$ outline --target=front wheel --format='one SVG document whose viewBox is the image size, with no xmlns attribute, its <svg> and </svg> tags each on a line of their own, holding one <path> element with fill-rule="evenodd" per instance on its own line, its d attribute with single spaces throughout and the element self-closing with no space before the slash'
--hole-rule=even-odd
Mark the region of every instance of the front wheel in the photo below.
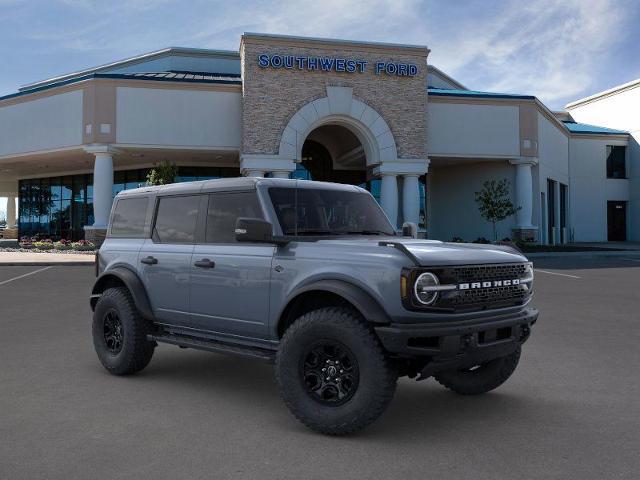
<svg viewBox="0 0 640 480">
<path fill-rule="evenodd" d="M 354 311 L 345 308 L 329 307 L 310 312 L 298 318 L 286 332 L 281 342 L 276 361 L 276 378 L 280 393 L 286 405 L 299 420 L 313 430 L 330 435 L 344 435 L 361 430 L 378 418 L 384 411 L 394 396 L 398 374 L 374 334 Z"/>
<path fill-rule="evenodd" d="M 521 349 L 519 346 L 517 350 L 510 354 L 470 368 L 446 371 L 440 372 L 434 375 L 435 380 L 447 388 L 459 394 L 466 395 L 473 395 L 482 394 L 493 390 L 501 385 L 510 377 L 517 367 L 521 353 Z"/>
</svg>

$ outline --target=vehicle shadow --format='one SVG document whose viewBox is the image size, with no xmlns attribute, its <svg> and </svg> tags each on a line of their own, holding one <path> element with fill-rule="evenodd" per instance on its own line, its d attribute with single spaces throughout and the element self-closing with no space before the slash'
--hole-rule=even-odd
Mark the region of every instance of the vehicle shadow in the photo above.
<svg viewBox="0 0 640 480">
<path fill-rule="evenodd" d="M 565 410 L 566 405 L 550 405 L 527 395 L 517 393 L 507 386 L 485 395 L 470 397 L 457 395 L 434 383 L 433 379 L 418 383 L 403 377 L 399 382 L 395 397 L 388 409 L 379 420 L 363 432 L 343 438 L 347 441 L 356 440 L 375 443 L 428 441 L 440 442 L 448 436 L 481 436 L 488 430 L 499 431 L 505 424 L 511 430 L 547 422 L 570 421 L 571 414 Z M 239 408 L 246 408 L 246 422 L 270 423 L 270 428 L 294 435 L 317 436 L 294 419 L 288 412 L 278 394 L 272 365 L 239 358 L 201 352 L 177 351 L 176 355 L 165 352 L 153 359 L 148 368 L 136 376 L 136 382 L 159 384 L 169 392 L 179 390 L 185 395 L 196 394 L 210 398 L 212 403 L 223 400 Z M 554 412 L 550 417 L 549 408 Z"/>
</svg>

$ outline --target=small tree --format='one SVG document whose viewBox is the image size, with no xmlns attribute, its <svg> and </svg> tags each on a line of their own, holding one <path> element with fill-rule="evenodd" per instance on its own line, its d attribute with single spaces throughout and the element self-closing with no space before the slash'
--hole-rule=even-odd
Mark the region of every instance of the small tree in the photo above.
<svg viewBox="0 0 640 480">
<path fill-rule="evenodd" d="M 521 207 L 515 207 L 510 199 L 510 194 L 509 183 L 507 179 L 498 181 L 492 180 L 484 182 L 482 190 L 475 193 L 475 200 L 478 205 L 479 212 L 484 219 L 492 223 L 494 242 L 497 242 L 497 223 L 515 214 Z"/>
<path fill-rule="evenodd" d="M 170 184 L 175 182 L 175 178 L 178 173 L 178 169 L 176 165 L 165 160 L 161 162 L 155 167 L 151 169 L 147 176 L 147 185 L 163 185 Z"/>
</svg>

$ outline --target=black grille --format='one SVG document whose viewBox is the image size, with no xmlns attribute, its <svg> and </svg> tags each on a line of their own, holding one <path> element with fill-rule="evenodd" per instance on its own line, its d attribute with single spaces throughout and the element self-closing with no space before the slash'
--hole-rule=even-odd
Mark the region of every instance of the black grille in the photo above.
<svg viewBox="0 0 640 480">
<path fill-rule="evenodd" d="M 455 279 L 457 283 L 474 282 L 478 282 L 490 280 L 494 280 L 522 278 L 526 270 L 526 264 L 508 264 L 504 265 L 488 265 L 456 267 L 451 269 L 451 276 Z"/>
<path fill-rule="evenodd" d="M 462 290 L 445 291 L 440 293 L 434 307 L 458 311 L 463 310 L 481 310 L 522 304 L 526 302 L 531 294 L 530 285 L 515 285 Z M 519 279 L 524 277 L 527 267 L 525 263 L 514 264 L 480 265 L 443 268 L 433 272 L 438 275 L 441 284 L 477 283 L 486 281 Z"/>
</svg>

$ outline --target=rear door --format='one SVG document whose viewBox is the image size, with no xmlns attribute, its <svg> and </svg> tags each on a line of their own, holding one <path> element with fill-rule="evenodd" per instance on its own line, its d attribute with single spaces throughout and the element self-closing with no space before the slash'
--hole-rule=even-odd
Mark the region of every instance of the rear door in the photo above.
<svg viewBox="0 0 640 480">
<path fill-rule="evenodd" d="M 192 257 L 190 286 L 191 290 L 191 318 L 194 327 L 232 337 L 267 338 L 269 311 L 269 299 L 271 267 L 275 246 L 270 244 L 237 243 L 235 239 L 235 225 L 238 217 L 265 218 L 255 191 L 240 192 L 222 192 L 209 194 L 205 222 L 204 243 L 195 245 Z"/>
<path fill-rule="evenodd" d="M 152 238 L 145 241 L 138 258 L 143 281 L 148 294 L 151 306 L 158 321 L 162 323 L 189 326 L 189 279 L 191 267 L 191 259 L 195 243 L 198 214 L 201 200 L 207 197 L 200 195 L 160 196 L 157 202 L 155 220 L 152 229 Z"/>
</svg>

